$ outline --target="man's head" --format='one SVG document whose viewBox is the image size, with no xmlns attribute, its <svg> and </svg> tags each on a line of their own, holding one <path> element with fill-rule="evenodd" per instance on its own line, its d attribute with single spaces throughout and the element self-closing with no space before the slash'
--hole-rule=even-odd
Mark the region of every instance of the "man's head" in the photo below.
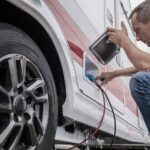
<svg viewBox="0 0 150 150">
<path fill-rule="evenodd" d="M 135 31 L 136 35 L 136 38 L 139 42 L 140 40 L 145 43 L 149 46 L 150 46 L 150 0 L 145 0 L 145 1 L 138 5 L 132 12 L 129 18 L 131 19 L 132 26 L 134 31 Z"/>
</svg>

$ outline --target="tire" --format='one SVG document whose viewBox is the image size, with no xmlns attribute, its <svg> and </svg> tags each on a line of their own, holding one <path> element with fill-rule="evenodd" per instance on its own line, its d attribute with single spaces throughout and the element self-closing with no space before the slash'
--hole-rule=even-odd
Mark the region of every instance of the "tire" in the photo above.
<svg viewBox="0 0 150 150">
<path fill-rule="evenodd" d="M 57 124 L 57 115 L 58 111 L 57 104 L 57 98 L 55 85 L 51 71 L 49 66 L 46 60 L 41 51 L 31 38 L 19 29 L 7 24 L 0 24 L 0 149 L 5 150 L 45 150 L 50 150 L 52 146 L 55 135 Z"/>
</svg>

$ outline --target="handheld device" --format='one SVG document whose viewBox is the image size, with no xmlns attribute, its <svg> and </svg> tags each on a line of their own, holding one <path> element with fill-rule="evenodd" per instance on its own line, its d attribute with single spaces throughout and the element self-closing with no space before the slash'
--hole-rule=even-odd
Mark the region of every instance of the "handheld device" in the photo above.
<svg viewBox="0 0 150 150">
<path fill-rule="evenodd" d="M 108 40 L 109 37 L 108 37 L 106 33 L 107 33 L 107 31 L 105 32 L 91 45 L 89 49 L 90 49 L 90 50 L 101 63 L 105 65 L 106 64 L 118 53 L 120 49 L 118 45 L 113 43 Z"/>
</svg>

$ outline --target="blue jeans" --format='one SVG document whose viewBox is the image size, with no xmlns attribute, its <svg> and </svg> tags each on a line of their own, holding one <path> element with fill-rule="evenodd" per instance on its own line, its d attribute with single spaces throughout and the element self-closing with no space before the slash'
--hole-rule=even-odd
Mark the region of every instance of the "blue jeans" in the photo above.
<svg viewBox="0 0 150 150">
<path fill-rule="evenodd" d="M 139 72 L 135 74 L 131 77 L 130 84 L 130 88 L 132 96 L 139 108 L 143 117 L 149 132 L 150 132 L 150 72 L 146 72 L 142 71 L 144 72 Z"/>
</svg>

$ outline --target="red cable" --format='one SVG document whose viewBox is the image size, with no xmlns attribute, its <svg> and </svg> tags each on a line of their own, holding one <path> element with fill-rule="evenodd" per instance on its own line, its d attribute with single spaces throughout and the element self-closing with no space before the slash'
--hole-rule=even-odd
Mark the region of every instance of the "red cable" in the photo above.
<svg viewBox="0 0 150 150">
<path fill-rule="evenodd" d="M 78 147 L 84 143 L 91 138 L 93 138 L 99 130 L 101 126 L 104 119 L 106 106 L 105 101 L 105 97 L 103 91 L 101 90 L 103 97 L 103 101 L 104 107 L 102 116 L 100 122 L 98 126 L 92 134 L 87 137 L 89 138 L 86 138 L 80 143 L 66 150 L 71 150 Z"/>
</svg>

